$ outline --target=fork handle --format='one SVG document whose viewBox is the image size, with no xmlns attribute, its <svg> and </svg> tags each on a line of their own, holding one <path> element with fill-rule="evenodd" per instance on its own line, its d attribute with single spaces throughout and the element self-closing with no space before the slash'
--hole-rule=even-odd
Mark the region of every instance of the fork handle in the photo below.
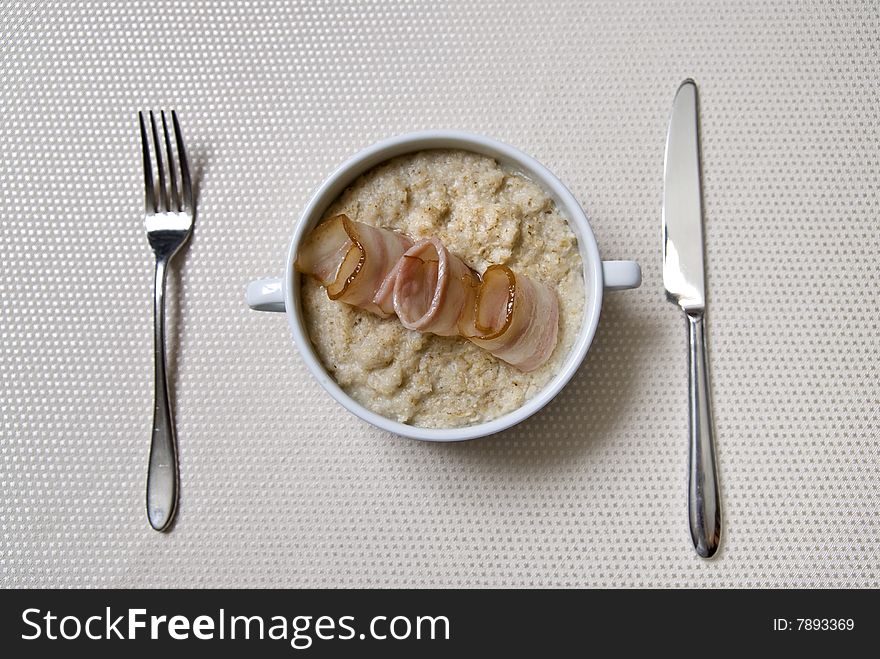
<svg viewBox="0 0 880 659">
<path fill-rule="evenodd" d="M 165 531 L 170 527 L 176 512 L 178 497 L 178 466 L 176 436 L 167 384 L 165 352 L 165 292 L 167 260 L 159 258 L 156 262 L 154 286 L 154 344 L 155 378 L 154 411 L 147 483 L 147 513 L 150 524 L 156 531 Z"/>
<path fill-rule="evenodd" d="M 699 556 L 708 558 L 715 554 L 719 546 L 721 533 L 721 504 L 715 455 L 714 428 L 711 408 L 704 313 L 700 312 L 687 312 L 689 346 L 688 355 L 689 377 L 689 483 L 688 494 L 690 530 L 694 546 Z"/>
</svg>

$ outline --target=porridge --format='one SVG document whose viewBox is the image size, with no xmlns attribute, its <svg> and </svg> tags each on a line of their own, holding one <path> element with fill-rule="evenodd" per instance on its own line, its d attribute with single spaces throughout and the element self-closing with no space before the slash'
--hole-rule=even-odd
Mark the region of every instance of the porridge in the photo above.
<svg viewBox="0 0 880 659">
<path fill-rule="evenodd" d="M 583 319 L 585 297 L 582 262 L 575 235 L 549 195 L 538 185 L 486 156 L 462 150 L 429 150 L 397 157 L 372 169 L 348 187 L 327 210 L 322 220 L 343 214 L 353 221 L 397 231 L 417 241 L 437 237 L 448 250 L 480 274 L 493 264 L 501 264 L 553 290 L 559 305 L 558 340 L 548 360 L 534 370 L 525 373 L 459 336 L 439 336 L 406 329 L 395 317 L 383 318 L 353 306 L 331 300 L 322 285 L 312 277 L 302 276 L 302 308 L 306 326 L 320 360 L 342 389 L 367 408 L 390 419 L 420 427 L 451 428 L 486 422 L 516 409 L 542 389 L 558 371 L 573 346 Z"/>
</svg>

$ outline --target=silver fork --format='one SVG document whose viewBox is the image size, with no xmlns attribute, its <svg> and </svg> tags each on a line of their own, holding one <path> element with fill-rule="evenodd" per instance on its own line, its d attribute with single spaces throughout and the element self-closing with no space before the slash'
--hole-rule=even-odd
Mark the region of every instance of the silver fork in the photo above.
<svg viewBox="0 0 880 659">
<path fill-rule="evenodd" d="M 154 112 L 138 112 L 143 150 L 145 182 L 145 226 L 148 239 L 156 258 L 154 289 L 154 350 L 155 374 L 154 415 L 147 485 L 147 514 L 151 526 L 158 531 L 169 530 L 177 509 L 179 479 L 176 434 L 171 409 L 166 374 L 165 345 L 165 290 L 167 266 L 192 233 L 194 214 L 192 187 L 187 156 L 176 111 L 170 112 L 174 144 L 169 134 L 169 127 L 165 111 L 161 111 L 161 138 Z M 154 185 L 151 149 L 155 155 L 158 175 L 158 187 Z"/>
</svg>

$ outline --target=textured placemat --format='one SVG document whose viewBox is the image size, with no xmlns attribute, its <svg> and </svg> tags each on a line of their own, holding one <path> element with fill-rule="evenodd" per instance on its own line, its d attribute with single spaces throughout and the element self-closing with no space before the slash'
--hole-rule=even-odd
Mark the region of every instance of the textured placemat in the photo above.
<svg viewBox="0 0 880 659">
<path fill-rule="evenodd" d="M 2 233 L 0 357 L 0 573 L 3 586 L 879 586 L 877 426 L 880 299 L 878 174 L 880 170 L 880 11 L 876 2 L 434 2 L 284 2 L 4 3 L 0 16 L 0 229 Z M 342 411 L 312 379 L 292 347 L 284 316 L 252 313 L 242 299 L 249 278 L 281 273 L 286 244 L 299 212 L 318 183 L 342 160 L 375 140 L 407 131 L 442 127 L 485 133 L 533 153 L 567 184 L 589 212 L 604 258 L 635 258 L 642 263 L 645 284 L 637 291 L 609 295 L 592 352 L 571 384 L 546 410 L 509 433 L 460 445 L 429 445 L 384 434 Z M 686 521 L 686 380 L 684 320 L 661 293 L 659 221 L 664 133 L 676 85 L 690 75 L 701 84 L 711 356 L 727 533 L 722 551 L 712 563 L 694 556 Z M 142 230 L 142 179 L 135 111 L 176 106 L 199 174 L 199 223 L 172 290 L 173 354 L 183 497 L 174 532 L 158 535 L 145 522 L 144 491 L 152 397 L 151 255 Z"/>
</svg>

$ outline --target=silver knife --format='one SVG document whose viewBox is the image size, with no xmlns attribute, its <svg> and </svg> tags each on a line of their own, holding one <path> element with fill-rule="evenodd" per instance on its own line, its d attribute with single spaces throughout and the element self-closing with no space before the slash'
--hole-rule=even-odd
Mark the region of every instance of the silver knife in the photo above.
<svg viewBox="0 0 880 659">
<path fill-rule="evenodd" d="M 704 320 L 706 310 L 703 231 L 703 219 L 697 86 L 692 79 L 683 81 L 676 94 L 668 130 L 665 154 L 662 220 L 663 246 L 663 279 L 668 298 L 685 312 L 688 330 L 689 414 L 689 478 L 688 497 L 690 532 L 695 549 L 701 557 L 708 558 L 715 554 L 720 542 L 722 518 L 719 485 L 715 456 L 714 427 L 711 408 L 705 325 Z"/>
</svg>

